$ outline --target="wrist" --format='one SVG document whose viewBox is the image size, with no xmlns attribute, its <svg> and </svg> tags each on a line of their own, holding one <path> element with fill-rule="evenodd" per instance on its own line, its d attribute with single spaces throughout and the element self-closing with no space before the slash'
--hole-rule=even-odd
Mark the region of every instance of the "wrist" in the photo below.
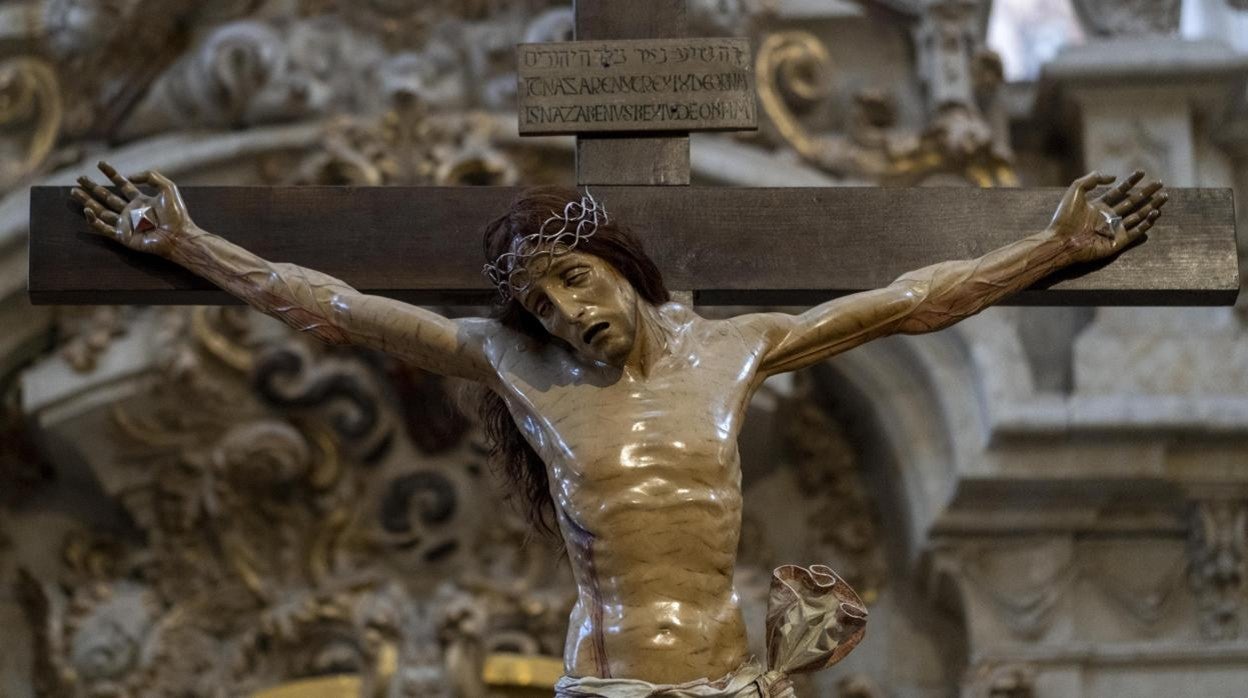
<svg viewBox="0 0 1248 698">
<path fill-rule="evenodd" d="M 1049 226 L 1042 234 L 1042 244 L 1052 249 L 1056 257 L 1062 265 L 1078 262 L 1082 260 L 1082 253 L 1087 247 L 1084 240 L 1057 226 Z"/>
<path fill-rule="evenodd" d="M 192 223 L 177 228 L 169 230 L 167 234 L 164 256 L 176 262 L 181 263 L 185 261 L 185 255 L 194 244 L 197 239 L 210 234 Z"/>
</svg>

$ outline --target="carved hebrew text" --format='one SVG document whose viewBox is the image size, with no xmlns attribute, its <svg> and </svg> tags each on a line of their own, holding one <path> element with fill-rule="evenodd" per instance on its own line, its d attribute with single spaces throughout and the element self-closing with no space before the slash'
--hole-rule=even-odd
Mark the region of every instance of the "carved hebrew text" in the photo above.
<svg viewBox="0 0 1248 698">
<path fill-rule="evenodd" d="M 613 131 L 665 131 L 754 130 L 758 124 L 751 56 L 747 39 L 719 39 L 673 39 L 522 44 L 517 49 L 519 109 L 519 131 L 523 136 Z"/>
</svg>

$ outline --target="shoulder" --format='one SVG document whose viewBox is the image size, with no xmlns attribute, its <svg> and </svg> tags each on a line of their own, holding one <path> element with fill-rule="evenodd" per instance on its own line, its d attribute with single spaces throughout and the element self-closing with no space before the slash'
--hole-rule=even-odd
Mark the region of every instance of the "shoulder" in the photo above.
<svg viewBox="0 0 1248 698">
<path fill-rule="evenodd" d="M 735 331 L 739 333 L 747 344 L 764 349 L 778 344 L 791 335 L 797 326 L 798 316 L 782 312 L 759 312 L 748 313 L 727 318 L 724 322 L 731 325 Z"/>
<path fill-rule="evenodd" d="M 713 344 L 723 346 L 740 346 L 747 354 L 755 354 L 763 350 L 771 341 L 770 337 L 782 323 L 781 318 L 792 317 L 781 313 L 759 313 L 722 318 L 705 318 L 684 304 L 672 302 L 662 306 L 663 313 L 688 336 L 701 344 Z"/>
<path fill-rule="evenodd" d="M 720 328 L 716 320 L 704 318 L 689 306 L 672 300 L 656 307 L 664 324 L 672 334 L 684 340 L 692 340 L 701 343 L 714 338 Z"/>
<path fill-rule="evenodd" d="M 536 338 L 524 332 L 506 325 L 492 318 L 465 318 L 458 320 L 462 340 L 479 347 L 497 375 L 517 372 L 527 374 L 538 368 L 556 366 L 563 367 L 569 360 L 569 354 L 560 343 L 547 339 Z"/>
<path fill-rule="evenodd" d="M 461 343 L 479 347 L 493 361 L 497 357 L 516 352 L 535 341 L 522 332 L 507 326 L 493 318 L 469 317 L 456 319 L 455 323 Z"/>
</svg>

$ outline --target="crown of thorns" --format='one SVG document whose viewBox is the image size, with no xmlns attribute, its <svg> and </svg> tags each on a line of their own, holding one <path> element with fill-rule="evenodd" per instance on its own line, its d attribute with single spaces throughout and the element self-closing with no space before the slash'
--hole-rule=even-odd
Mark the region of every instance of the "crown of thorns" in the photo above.
<svg viewBox="0 0 1248 698">
<path fill-rule="evenodd" d="M 484 266 L 483 273 L 498 289 L 501 300 L 505 302 L 521 294 L 548 270 L 556 258 L 573 250 L 578 244 L 594 235 L 599 225 L 609 222 L 607 210 L 586 190 L 580 200 L 568 202 L 561 213 L 552 210 L 537 232 L 515 239 L 509 251 L 500 255 L 495 261 Z"/>
</svg>

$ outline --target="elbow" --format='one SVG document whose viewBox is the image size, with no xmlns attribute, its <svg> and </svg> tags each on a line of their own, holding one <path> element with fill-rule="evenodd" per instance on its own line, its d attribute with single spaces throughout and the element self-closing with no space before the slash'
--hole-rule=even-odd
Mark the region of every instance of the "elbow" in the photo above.
<svg viewBox="0 0 1248 698">
<path fill-rule="evenodd" d="M 931 283 L 930 279 L 924 279 L 909 277 L 902 277 L 891 284 L 896 292 L 896 302 L 899 310 L 907 316 L 919 310 L 927 300 L 930 295 Z"/>
<path fill-rule="evenodd" d="M 310 324 L 300 329 L 311 334 L 327 344 L 344 345 L 352 343 L 352 339 L 346 330 L 351 316 L 351 305 L 342 293 L 329 293 L 322 297 L 316 298 L 308 318 Z"/>
<path fill-rule="evenodd" d="M 903 298 L 919 301 L 927 295 L 931 287 L 932 279 L 908 274 L 897 278 L 891 285 Z"/>
<path fill-rule="evenodd" d="M 934 311 L 929 302 L 930 288 L 930 281 L 921 279 L 902 277 L 893 283 L 897 291 L 898 316 L 895 331 L 902 334 L 919 334 L 937 330 L 944 326 L 941 313 Z"/>
</svg>

